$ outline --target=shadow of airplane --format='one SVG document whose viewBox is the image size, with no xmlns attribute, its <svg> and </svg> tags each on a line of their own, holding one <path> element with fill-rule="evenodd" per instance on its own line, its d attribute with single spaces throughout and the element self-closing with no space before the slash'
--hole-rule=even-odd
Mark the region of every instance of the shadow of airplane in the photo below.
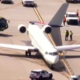
<svg viewBox="0 0 80 80">
<path fill-rule="evenodd" d="M 79 50 L 68 50 L 71 51 L 76 52 L 80 52 Z M 68 52 L 68 51 L 67 50 L 67 52 Z"/>
<path fill-rule="evenodd" d="M 15 57 L 23 59 L 27 60 L 25 59 L 29 58 L 38 59 L 42 59 L 46 64 L 49 69 L 51 68 L 50 67 L 48 63 L 47 63 L 41 55 L 33 55 L 30 57 L 20 54 L 9 54 L 5 53 L 7 54 L 3 53 L 0 53 L 0 56 L 6 56 L 11 57 Z M 52 70 L 57 71 L 58 72 L 66 70 L 65 69 L 65 68 L 62 62 L 60 61 L 59 60 L 58 64 L 54 65 L 54 69 L 50 69 Z M 61 64 L 62 67 L 60 67 Z"/>
<path fill-rule="evenodd" d="M 12 37 L 13 35 L 6 34 L 0 33 L 0 37 Z"/>
<path fill-rule="evenodd" d="M 39 56 L 35 54 L 36 55 L 31 55 L 31 57 L 27 56 L 26 57 L 24 53 L 24 55 L 20 54 L 10 54 L 0 53 L 0 56 L 6 56 L 13 57 L 26 58 L 30 58 L 37 59 L 41 59 L 42 57 L 40 54 Z"/>
<path fill-rule="evenodd" d="M 74 55 L 76 56 L 70 55 L 72 56 L 69 55 L 67 55 L 64 57 L 68 59 L 73 58 L 80 58 L 80 55 Z"/>
</svg>

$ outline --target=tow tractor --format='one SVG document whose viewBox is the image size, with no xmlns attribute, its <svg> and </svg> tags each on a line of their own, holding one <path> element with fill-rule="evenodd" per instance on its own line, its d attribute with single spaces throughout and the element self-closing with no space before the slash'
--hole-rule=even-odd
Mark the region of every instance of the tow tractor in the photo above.
<svg viewBox="0 0 80 80">
<path fill-rule="evenodd" d="M 66 12 L 65 17 L 67 25 L 68 24 L 77 24 L 77 26 L 80 22 L 79 16 L 77 16 L 76 12 Z"/>
</svg>

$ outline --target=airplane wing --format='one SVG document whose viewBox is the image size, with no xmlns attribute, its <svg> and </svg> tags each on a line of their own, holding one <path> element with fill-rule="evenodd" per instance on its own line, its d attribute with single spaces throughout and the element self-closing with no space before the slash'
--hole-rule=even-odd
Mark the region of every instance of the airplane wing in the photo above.
<svg viewBox="0 0 80 80">
<path fill-rule="evenodd" d="M 4 44 L 0 43 L 0 47 L 8 48 L 21 50 L 27 51 L 28 49 L 32 50 L 36 50 L 38 49 L 32 46 L 26 46 L 16 45 L 8 44 Z"/>
<path fill-rule="evenodd" d="M 73 49 L 77 49 L 80 48 L 80 45 L 66 45 L 62 46 L 57 46 L 54 48 L 58 50 L 56 51 L 68 51 Z"/>
<path fill-rule="evenodd" d="M 64 3 L 60 8 L 58 11 L 51 20 L 48 24 L 53 27 L 61 27 L 61 24 L 64 16 L 69 5 L 69 3 Z"/>
</svg>

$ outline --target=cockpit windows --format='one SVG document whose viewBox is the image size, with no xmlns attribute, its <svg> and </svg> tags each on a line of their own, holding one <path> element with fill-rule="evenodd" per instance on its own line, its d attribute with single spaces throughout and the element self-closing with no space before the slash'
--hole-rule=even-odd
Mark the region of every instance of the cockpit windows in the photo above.
<svg viewBox="0 0 80 80">
<path fill-rule="evenodd" d="M 47 54 L 48 54 L 48 52 L 44 53 Z"/>
<path fill-rule="evenodd" d="M 49 53 L 51 52 L 47 52 L 44 54 L 53 55 L 58 55 L 58 52 L 53 52 Z"/>
<path fill-rule="evenodd" d="M 48 53 L 51 55 L 58 55 L 58 53 L 56 52 L 52 52 L 54 53 Z"/>
<path fill-rule="evenodd" d="M 53 55 L 53 53 L 48 53 L 51 55 Z"/>
<path fill-rule="evenodd" d="M 58 52 L 55 52 L 52 54 L 57 55 L 58 55 Z"/>
</svg>

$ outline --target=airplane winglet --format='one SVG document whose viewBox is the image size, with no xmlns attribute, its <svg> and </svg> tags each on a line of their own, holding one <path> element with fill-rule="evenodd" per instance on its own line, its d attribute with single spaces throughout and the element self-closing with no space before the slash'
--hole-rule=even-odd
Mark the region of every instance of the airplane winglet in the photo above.
<svg viewBox="0 0 80 80">
<path fill-rule="evenodd" d="M 59 9 L 57 12 L 48 24 L 53 27 L 61 27 L 61 24 L 64 16 L 69 5 L 69 3 L 64 3 Z"/>
</svg>

